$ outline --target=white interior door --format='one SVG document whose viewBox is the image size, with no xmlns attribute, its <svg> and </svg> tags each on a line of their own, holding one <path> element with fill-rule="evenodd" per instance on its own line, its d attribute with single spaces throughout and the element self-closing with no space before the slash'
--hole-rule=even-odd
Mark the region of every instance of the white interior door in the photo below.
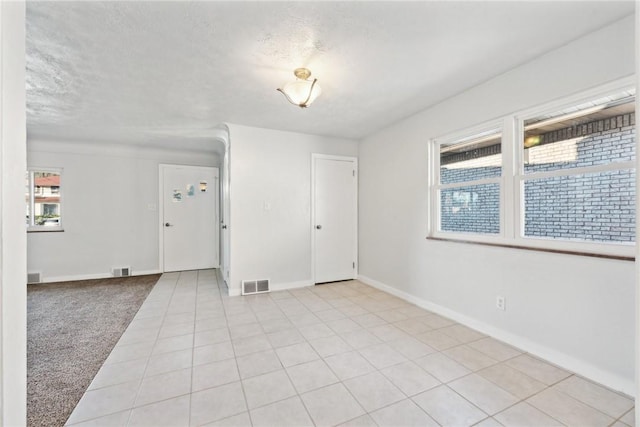
<svg viewBox="0 0 640 427">
<path fill-rule="evenodd" d="M 179 271 L 212 268 L 219 267 L 219 234 L 218 230 L 219 222 L 218 197 L 219 185 L 218 181 L 219 173 L 218 168 L 175 165 L 161 165 L 162 191 L 163 210 L 162 215 L 162 231 L 163 239 L 162 252 L 164 271 Z"/>
<path fill-rule="evenodd" d="M 312 232 L 314 236 L 314 283 L 322 283 L 356 278 L 357 246 L 357 160 L 353 158 L 331 156 L 313 155 L 313 226 Z"/>
</svg>

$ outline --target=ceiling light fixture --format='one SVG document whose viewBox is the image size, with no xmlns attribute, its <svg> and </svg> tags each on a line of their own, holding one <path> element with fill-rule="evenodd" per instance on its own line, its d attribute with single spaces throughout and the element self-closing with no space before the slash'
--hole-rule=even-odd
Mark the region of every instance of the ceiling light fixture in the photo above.
<svg viewBox="0 0 640 427">
<path fill-rule="evenodd" d="M 277 90 L 285 96 L 289 102 L 302 108 L 308 107 L 321 93 L 320 85 L 317 83 L 317 79 L 309 80 L 311 73 L 307 68 L 298 68 L 293 71 L 297 79 L 292 82 L 286 83 L 282 89 L 278 88 Z"/>
</svg>

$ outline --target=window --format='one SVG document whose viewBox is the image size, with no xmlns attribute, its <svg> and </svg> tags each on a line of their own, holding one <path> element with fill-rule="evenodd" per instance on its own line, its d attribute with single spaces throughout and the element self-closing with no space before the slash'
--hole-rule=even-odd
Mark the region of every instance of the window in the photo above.
<svg viewBox="0 0 640 427">
<path fill-rule="evenodd" d="M 595 92 L 528 113 L 513 114 L 485 127 L 432 141 L 429 151 L 433 173 L 430 177 L 430 237 L 619 256 L 633 256 L 635 235 L 635 89 L 618 85 L 617 89 Z"/>
<path fill-rule="evenodd" d="M 25 195 L 26 207 L 26 223 L 28 230 L 32 231 L 36 230 L 49 231 L 62 230 L 61 215 L 61 183 L 62 171 L 59 169 L 34 169 L 28 171 L 26 175 L 26 191 Z"/>
<path fill-rule="evenodd" d="M 439 205 L 438 230 L 450 232 L 492 234 L 500 234 L 500 193 L 502 169 L 501 140 L 501 133 L 495 129 L 439 145 L 439 182 L 437 186 L 437 198 Z"/>
</svg>

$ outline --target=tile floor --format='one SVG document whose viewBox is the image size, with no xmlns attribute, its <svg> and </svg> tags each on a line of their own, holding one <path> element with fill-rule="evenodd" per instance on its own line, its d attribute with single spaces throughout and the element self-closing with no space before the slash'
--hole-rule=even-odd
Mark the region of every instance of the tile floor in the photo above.
<svg viewBox="0 0 640 427">
<path fill-rule="evenodd" d="M 163 274 L 67 421 L 67 425 L 228 426 L 501 426 L 634 426 L 634 401 L 468 328 L 361 283 L 352 281 L 244 297 L 228 297 L 214 270 Z"/>
</svg>

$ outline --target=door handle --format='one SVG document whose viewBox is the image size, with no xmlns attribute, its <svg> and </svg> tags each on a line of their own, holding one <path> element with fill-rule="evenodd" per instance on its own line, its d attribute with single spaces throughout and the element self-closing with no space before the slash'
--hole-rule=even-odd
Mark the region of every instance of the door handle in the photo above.
<svg viewBox="0 0 640 427">
<path fill-rule="evenodd" d="M 315 229 L 316 228 L 318 230 L 322 229 L 322 226 L 320 225 L 316 225 Z"/>
<path fill-rule="evenodd" d="M 164 227 L 171 227 L 174 225 L 168 222 L 167 221 L 164 225 L 166 226 Z"/>
</svg>

